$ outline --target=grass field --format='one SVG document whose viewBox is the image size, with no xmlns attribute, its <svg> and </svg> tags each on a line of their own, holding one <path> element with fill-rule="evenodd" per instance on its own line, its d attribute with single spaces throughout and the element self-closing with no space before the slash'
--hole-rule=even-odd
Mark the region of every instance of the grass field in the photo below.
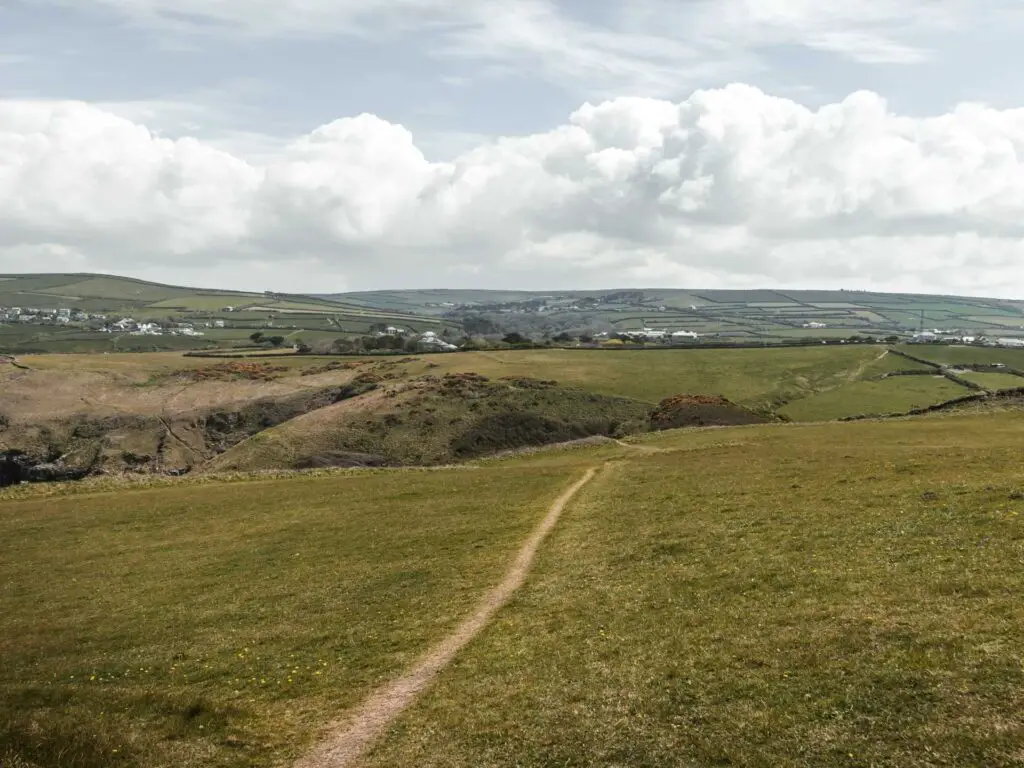
<svg viewBox="0 0 1024 768">
<path fill-rule="evenodd" d="M 303 750 L 328 715 L 350 705 L 456 622 L 484 587 L 496 580 L 513 550 L 570 476 L 564 467 L 508 466 L 487 470 L 404 472 L 195 485 L 77 494 L 55 502 L 44 496 L 0 503 L 0 658 L 0 765 L 11 751 L 38 765 L 84 767 L 274 766 Z"/>
<path fill-rule="evenodd" d="M 160 481 L 147 489 L 103 479 L 80 486 L 24 486 L 0 494 L 0 765 L 96 767 L 284 766 L 310 745 L 322 727 L 408 664 L 463 617 L 559 491 L 588 467 L 602 467 L 556 528 L 525 588 L 393 729 L 370 757 L 374 766 L 734 765 L 797 766 L 1013 766 L 1024 758 L 1024 609 L 1019 600 L 1024 541 L 1019 460 L 1024 414 L 1001 413 L 888 422 L 752 427 L 659 433 L 633 449 L 618 446 L 539 453 L 456 470 L 352 472 L 270 479 Z"/>
<path fill-rule="evenodd" d="M 794 421 L 822 421 L 854 416 L 875 415 L 894 415 L 905 414 L 912 410 L 931 406 L 970 394 L 970 390 L 941 376 L 899 376 L 877 381 L 860 381 L 848 384 L 838 389 L 820 393 L 792 402 L 779 409 L 780 414 Z"/>
<path fill-rule="evenodd" d="M 487 768 L 502 766 L 879 766 L 1017 766 L 1024 760 L 1024 609 L 1019 600 L 1024 534 L 1018 455 L 1024 418 L 964 417 L 902 422 L 758 428 L 660 435 L 654 444 L 683 450 L 612 465 L 584 493 L 544 551 L 526 590 L 392 730 L 367 763 L 374 767 Z"/>
<path fill-rule="evenodd" d="M 959 377 L 977 384 L 990 391 L 999 391 L 1024 388 L 1024 377 L 1011 374 L 999 373 L 966 371 L 957 374 Z"/>
<path fill-rule="evenodd" d="M 750 407 L 766 407 L 775 399 L 795 397 L 838 386 L 856 378 L 885 352 L 884 347 L 852 345 L 845 347 L 813 347 L 762 349 L 664 350 L 638 351 L 560 350 L 481 352 L 431 356 L 430 361 L 439 366 L 437 372 L 470 371 L 493 377 L 526 376 L 552 379 L 602 394 L 630 397 L 653 403 L 678 393 L 715 393 Z"/>
<path fill-rule="evenodd" d="M 1024 369 L 1024 349 L 985 347 L 934 345 L 903 345 L 898 348 L 916 357 L 945 365 L 988 365 L 999 363 L 1015 368 Z"/>
<path fill-rule="evenodd" d="M 896 354 L 889 353 L 876 360 L 872 361 L 861 373 L 860 379 L 869 379 L 896 372 L 907 371 L 924 371 L 933 370 L 932 366 L 926 365 L 906 358 Z"/>
<path fill-rule="evenodd" d="M 887 355 L 882 347 L 863 345 L 819 347 L 744 349 L 622 351 L 580 350 L 524 350 L 388 357 L 345 358 L 312 356 L 284 357 L 274 362 L 301 369 L 335 361 L 359 361 L 416 360 L 400 366 L 402 378 L 458 372 L 474 372 L 496 379 L 504 377 L 528 377 L 553 380 L 600 394 L 632 398 L 652 403 L 678 393 L 718 393 L 742 404 L 755 407 L 769 404 L 773 399 L 798 397 L 888 371 L 915 368 L 914 362 Z M 176 368 L 190 368 L 213 364 L 209 359 L 184 357 L 179 353 L 157 352 L 137 354 L 83 355 L 18 355 L 27 366 L 44 370 L 124 370 L 161 372 Z"/>
</svg>

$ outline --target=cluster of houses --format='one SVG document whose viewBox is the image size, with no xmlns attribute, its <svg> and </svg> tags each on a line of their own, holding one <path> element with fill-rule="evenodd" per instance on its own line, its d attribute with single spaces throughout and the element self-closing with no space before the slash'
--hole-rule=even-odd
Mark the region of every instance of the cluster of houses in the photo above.
<svg viewBox="0 0 1024 768">
<path fill-rule="evenodd" d="M 920 331 L 914 334 L 909 342 L 922 344 L 931 343 L 964 344 L 977 344 L 989 346 L 1024 348 L 1024 338 L 1012 337 L 989 338 L 984 336 L 969 335 L 957 330 L 946 330 L 935 329 Z"/>
<path fill-rule="evenodd" d="M 65 308 L 4 307 L 0 307 L 0 322 L 10 323 L 56 325 L 63 325 L 75 322 L 80 323 L 92 320 L 105 321 L 108 316 L 101 314 L 92 314 Z"/>
<path fill-rule="evenodd" d="M 457 351 L 458 347 L 444 340 L 435 331 L 427 331 L 421 334 L 416 334 L 402 327 L 388 326 L 376 333 L 377 337 L 388 336 L 399 336 L 408 337 L 415 340 L 418 347 L 423 351 Z"/>
<path fill-rule="evenodd" d="M 161 324 L 154 322 L 138 322 L 129 317 L 120 319 L 100 329 L 103 333 L 124 333 L 137 336 L 163 336 L 163 335 L 196 337 L 205 335 L 204 331 L 198 330 L 194 324 L 185 322 Z M 214 320 L 212 323 L 208 322 L 199 327 L 207 328 L 222 328 L 226 326 L 223 320 Z"/>
<path fill-rule="evenodd" d="M 675 331 L 651 329 L 645 327 L 637 330 L 625 330 L 612 333 L 604 332 L 596 334 L 595 338 L 605 338 L 612 337 L 634 341 L 659 341 L 663 342 L 696 340 L 700 336 L 693 331 L 681 330 Z"/>
<path fill-rule="evenodd" d="M 121 317 L 113 321 L 107 314 L 89 312 L 65 308 L 0 307 L 0 323 L 61 326 L 70 325 L 78 326 L 89 323 L 91 327 L 102 333 L 161 336 L 166 335 L 189 336 L 204 336 L 204 331 L 200 328 L 225 328 L 225 320 L 213 320 L 199 325 L 187 322 L 161 323 L 150 321 L 139 322 L 130 317 Z"/>
</svg>

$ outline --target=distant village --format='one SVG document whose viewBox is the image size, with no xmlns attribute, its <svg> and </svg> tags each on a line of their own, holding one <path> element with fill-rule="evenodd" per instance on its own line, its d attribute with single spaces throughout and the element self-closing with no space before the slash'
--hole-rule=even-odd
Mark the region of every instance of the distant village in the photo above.
<svg viewBox="0 0 1024 768">
<path fill-rule="evenodd" d="M 212 318 L 193 322 L 185 320 L 137 320 L 131 317 L 92 312 L 71 308 L 12 307 L 0 307 L 0 324 L 16 324 L 34 326 L 76 327 L 99 333 L 139 336 L 170 336 L 203 337 L 208 330 L 226 328 L 225 320 Z M 702 334 L 689 330 L 647 327 L 646 323 L 642 328 L 578 333 L 571 337 L 564 332 L 553 338 L 563 341 L 579 339 L 585 343 L 614 341 L 669 344 L 693 342 L 703 338 L 735 335 L 727 332 Z M 959 329 L 937 329 L 922 329 L 904 340 L 917 344 L 958 344 L 1024 348 L 1024 338 L 1008 337 L 989 337 Z M 432 331 L 418 333 L 405 328 L 380 324 L 370 330 L 373 337 L 391 337 L 395 343 L 399 338 L 410 346 L 423 351 L 454 351 L 459 348 Z M 489 311 L 505 314 L 540 314 L 586 311 L 595 307 L 599 300 L 588 298 L 554 306 L 544 304 L 542 300 L 504 305 L 490 305 Z M 825 322 L 809 321 L 802 324 L 802 328 L 814 331 L 830 328 Z M 600 303 L 625 300 L 625 295 L 601 296 Z M 539 333 L 522 333 L 523 342 L 539 337 Z M 448 309 L 465 306 L 443 301 L 440 305 Z M 865 328 L 860 333 L 884 333 L 880 328 Z M 229 313 L 236 311 L 235 307 L 221 307 L 218 312 Z M 389 348 L 382 338 L 379 348 Z M 666 311 L 666 307 L 658 306 L 657 311 Z"/>
<path fill-rule="evenodd" d="M 119 333 L 140 336 L 161 336 L 166 335 L 189 336 L 203 336 L 205 332 L 201 328 L 224 328 L 226 323 L 222 320 L 213 320 L 205 323 L 138 321 L 130 317 L 111 316 L 103 313 L 91 313 L 65 308 L 0 307 L 0 323 L 46 326 L 78 326 L 104 333 Z"/>
<path fill-rule="evenodd" d="M 957 329 L 942 330 L 938 329 L 918 331 L 907 341 L 911 343 L 924 344 L 934 344 L 938 343 L 953 344 L 995 346 L 1017 348 L 1024 348 L 1024 338 L 1008 337 L 991 338 L 979 335 L 973 335 Z"/>
</svg>

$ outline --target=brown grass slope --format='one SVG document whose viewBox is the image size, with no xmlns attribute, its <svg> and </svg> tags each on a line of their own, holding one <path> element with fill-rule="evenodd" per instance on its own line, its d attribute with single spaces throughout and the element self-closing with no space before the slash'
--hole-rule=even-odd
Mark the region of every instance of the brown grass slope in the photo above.
<svg viewBox="0 0 1024 768">
<path fill-rule="evenodd" d="M 360 397 L 311 412 L 254 436 L 220 455 L 204 467 L 210 471 L 242 470 L 247 471 L 285 467 L 298 468 L 359 463 L 371 459 L 372 463 L 428 465 L 448 463 L 517 448 L 556 443 L 597 435 L 619 436 L 648 430 L 652 406 L 634 400 L 604 396 L 533 379 L 490 380 L 475 374 L 452 374 L 442 377 L 426 376 L 406 382 L 386 385 Z"/>
</svg>

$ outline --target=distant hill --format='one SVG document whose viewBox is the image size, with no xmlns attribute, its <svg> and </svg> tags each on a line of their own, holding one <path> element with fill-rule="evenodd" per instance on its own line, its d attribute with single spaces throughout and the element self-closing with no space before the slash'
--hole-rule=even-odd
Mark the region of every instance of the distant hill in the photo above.
<svg viewBox="0 0 1024 768">
<path fill-rule="evenodd" d="M 273 329 L 266 335 L 280 335 L 287 341 L 308 342 L 369 333 L 374 325 L 393 325 L 420 332 L 427 331 L 460 330 L 458 323 L 419 313 L 375 308 L 327 298 L 272 292 L 261 293 L 173 286 L 119 276 L 90 274 L 0 274 L 0 352 L 84 352 L 200 348 L 245 343 L 255 330 Z M 154 322 L 166 327 L 181 323 L 195 324 L 203 333 L 188 337 L 167 335 L 153 336 L 114 335 L 102 333 L 102 326 L 109 320 L 127 315 L 138 322 Z M 56 311 L 72 310 L 71 317 L 60 323 Z"/>
<path fill-rule="evenodd" d="M 67 274 L 0 274 L 0 307 L 78 308 L 91 312 L 117 312 L 138 310 L 219 311 L 229 306 L 236 311 L 256 311 L 275 310 L 285 312 L 348 312 L 364 315 L 382 313 L 369 311 L 363 306 L 326 298 L 271 292 L 258 293 L 219 289 L 205 289 L 161 284 L 121 276 L 71 273 Z"/>
<path fill-rule="evenodd" d="M 501 324 L 514 326 L 516 330 L 569 330 L 587 325 L 620 331 L 648 328 L 692 331 L 703 336 L 719 336 L 738 340 L 775 342 L 808 337 L 844 337 L 854 335 L 907 335 L 922 328 L 964 335 L 1013 336 L 1024 335 L 1024 301 L 955 296 L 903 294 L 834 290 L 712 290 L 678 289 L 613 289 L 598 291 L 417 290 L 357 292 L 327 295 L 318 297 L 381 311 L 414 312 L 454 318 L 470 314 L 482 314 L 497 319 L 510 318 Z"/>
</svg>

